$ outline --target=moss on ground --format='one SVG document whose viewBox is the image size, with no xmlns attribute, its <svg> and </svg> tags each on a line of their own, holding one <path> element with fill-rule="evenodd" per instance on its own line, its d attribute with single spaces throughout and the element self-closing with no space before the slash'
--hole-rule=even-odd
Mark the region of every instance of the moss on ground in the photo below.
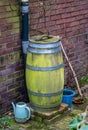
<svg viewBox="0 0 88 130">
<path fill-rule="evenodd" d="M 78 104 L 73 105 L 72 110 L 68 113 L 64 115 L 65 114 L 62 114 L 62 118 L 60 120 L 58 117 L 58 119 L 54 121 L 49 123 L 50 124 L 46 123 L 46 124 L 43 122 L 38 121 L 33 119 L 31 119 L 27 122 L 23 124 L 22 124 L 15 122 L 15 120 L 12 112 L 12 116 L 11 113 L 7 115 L 2 117 L 1 119 L 0 117 L 0 130 L 69 130 L 69 126 L 68 128 L 70 122 L 80 114 L 84 112 L 85 112 L 86 107 L 88 104 L 88 97 L 86 101 L 87 102 L 82 103 L 84 104 L 76 105 Z"/>
<path fill-rule="evenodd" d="M 17 123 L 16 123 L 13 115 L 10 116 L 8 115 L 1 118 L 0 119 L 0 130 L 69 130 L 69 126 L 68 128 L 70 121 L 71 123 L 72 119 L 76 118 L 78 114 L 80 114 L 85 111 L 85 107 L 84 110 L 80 109 L 82 106 L 82 109 L 84 105 L 86 106 L 87 104 L 82 104 L 80 108 L 79 106 L 77 110 L 77 107 L 73 106 L 73 109 L 68 113 L 64 115 L 63 114 L 61 119 L 57 119 L 57 120 L 48 124 L 46 124 L 42 122 L 36 121 L 32 119 L 31 119 L 27 122 L 23 124 Z"/>
</svg>

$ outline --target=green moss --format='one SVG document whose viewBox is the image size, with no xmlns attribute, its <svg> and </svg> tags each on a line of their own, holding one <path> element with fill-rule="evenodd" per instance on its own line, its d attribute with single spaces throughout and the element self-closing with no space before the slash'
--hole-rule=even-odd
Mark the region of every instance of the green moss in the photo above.
<svg viewBox="0 0 88 130">
<path fill-rule="evenodd" d="M 19 9 L 19 5 L 10 5 L 12 6 L 7 6 L 6 10 L 9 11 L 17 11 Z"/>
<path fill-rule="evenodd" d="M 12 23 L 19 22 L 19 17 L 17 16 L 15 17 L 11 17 L 7 19 L 8 23 Z"/>
<path fill-rule="evenodd" d="M 79 84 L 82 85 L 88 84 L 88 76 L 84 76 L 79 80 Z"/>
<path fill-rule="evenodd" d="M 20 28 L 18 28 L 11 30 L 15 33 L 13 34 L 20 33 Z"/>
<path fill-rule="evenodd" d="M 18 22 L 16 23 L 14 23 L 13 26 L 14 30 L 16 28 L 20 28 L 20 23 Z"/>
<path fill-rule="evenodd" d="M 6 76 L 1 76 L 0 78 L 0 82 L 2 82 L 6 80 Z"/>
<path fill-rule="evenodd" d="M 3 6 L 8 5 L 8 0 L 0 0 L 0 6 Z"/>
<path fill-rule="evenodd" d="M 13 54 L 13 56 L 14 58 L 13 57 L 14 61 L 18 61 L 20 58 L 20 52 L 17 52 Z"/>
</svg>

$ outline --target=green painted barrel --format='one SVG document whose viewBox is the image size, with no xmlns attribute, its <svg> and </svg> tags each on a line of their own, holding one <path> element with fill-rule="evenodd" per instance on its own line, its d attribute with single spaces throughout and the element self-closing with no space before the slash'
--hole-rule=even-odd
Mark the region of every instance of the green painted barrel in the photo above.
<svg viewBox="0 0 88 130">
<path fill-rule="evenodd" d="M 63 59 L 61 49 L 61 42 L 57 36 L 52 36 L 44 37 L 40 38 L 40 36 L 35 36 L 30 39 L 29 44 L 27 55 L 26 64 L 26 81 L 28 93 L 29 98 L 31 107 L 35 110 L 42 111 L 50 111 L 58 109 L 62 101 L 62 97 L 64 85 L 64 70 Z"/>
</svg>

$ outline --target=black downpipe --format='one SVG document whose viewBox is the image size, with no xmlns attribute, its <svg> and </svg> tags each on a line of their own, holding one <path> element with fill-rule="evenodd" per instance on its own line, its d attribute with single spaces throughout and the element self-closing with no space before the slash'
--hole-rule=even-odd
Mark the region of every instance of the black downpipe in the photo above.
<svg viewBox="0 0 88 130">
<path fill-rule="evenodd" d="M 24 65 L 24 69 L 26 68 L 26 64 L 27 50 L 29 42 L 28 37 L 28 19 L 29 5 L 28 0 L 21 0 L 22 10 L 22 47 L 23 51 Z M 24 79 L 24 83 L 25 89 L 24 87 L 25 91 L 25 97 L 24 101 L 27 102 L 29 101 L 27 89 L 26 83 L 26 79 Z M 25 69 L 24 72 L 24 77 L 26 77 L 25 73 Z"/>
</svg>

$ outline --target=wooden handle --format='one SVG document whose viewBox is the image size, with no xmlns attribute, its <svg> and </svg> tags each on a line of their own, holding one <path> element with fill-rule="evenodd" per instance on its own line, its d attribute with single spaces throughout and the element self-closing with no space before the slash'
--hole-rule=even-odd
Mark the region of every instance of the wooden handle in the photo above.
<svg viewBox="0 0 88 130">
<path fill-rule="evenodd" d="M 63 46 L 61 42 L 61 46 L 63 53 L 64 54 L 67 61 L 72 72 L 76 83 L 77 85 L 78 90 L 81 97 L 83 97 L 79 84 L 77 79 L 75 71 L 74 71 L 72 66 L 65 51 Z"/>
</svg>

